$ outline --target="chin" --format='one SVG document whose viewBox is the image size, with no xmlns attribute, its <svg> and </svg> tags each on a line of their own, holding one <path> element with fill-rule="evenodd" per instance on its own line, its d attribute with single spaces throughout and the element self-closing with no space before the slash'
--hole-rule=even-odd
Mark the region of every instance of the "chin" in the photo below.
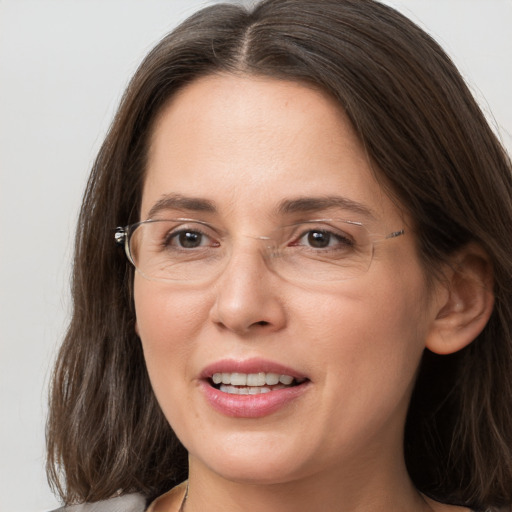
<svg viewBox="0 0 512 512">
<path fill-rule="evenodd" d="M 247 439 L 242 443 L 238 442 L 235 448 L 232 443 L 220 443 L 221 448 L 215 443 L 210 444 L 211 448 L 198 456 L 191 455 L 191 464 L 197 463 L 204 466 L 226 480 L 245 484 L 260 485 L 284 483 L 304 476 L 301 471 L 305 467 L 312 467 L 298 454 L 304 454 L 300 447 L 294 446 L 285 447 L 281 445 L 280 449 L 275 448 L 276 439 L 264 442 Z"/>
<path fill-rule="evenodd" d="M 236 483 L 255 486 L 262 485 L 281 484 L 296 480 L 300 478 L 298 474 L 290 472 L 290 468 L 269 467 L 265 460 L 261 460 L 256 463 L 249 465 L 246 460 L 240 464 L 233 463 L 232 465 L 222 464 L 209 468 L 224 479 Z"/>
</svg>

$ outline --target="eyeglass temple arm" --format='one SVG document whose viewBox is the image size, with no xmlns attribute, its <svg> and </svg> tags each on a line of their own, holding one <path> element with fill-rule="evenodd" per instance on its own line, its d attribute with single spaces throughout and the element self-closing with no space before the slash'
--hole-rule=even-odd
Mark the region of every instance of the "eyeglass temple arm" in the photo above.
<svg viewBox="0 0 512 512">
<path fill-rule="evenodd" d="M 121 227 L 117 227 L 114 235 L 115 241 L 116 244 L 120 246 L 124 246 L 127 238 L 127 232 L 125 228 Z"/>
<path fill-rule="evenodd" d="M 397 237 L 405 234 L 405 230 L 404 229 L 400 229 L 402 230 L 395 231 L 387 235 L 386 235 L 385 239 L 389 239 Z"/>
</svg>

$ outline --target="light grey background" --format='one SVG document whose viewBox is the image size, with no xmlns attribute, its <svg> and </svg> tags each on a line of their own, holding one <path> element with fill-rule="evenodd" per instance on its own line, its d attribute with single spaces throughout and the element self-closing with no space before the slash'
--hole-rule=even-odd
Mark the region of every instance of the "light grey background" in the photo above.
<svg viewBox="0 0 512 512">
<path fill-rule="evenodd" d="M 215 1 L 181 0 L 0 0 L 0 408 L 0 512 L 43 511 L 58 506 L 47 487 L 44 472 L 44 428 L 47 388 L 51 365 L 65 328 L 69 313 L 68 284 L 74 225 L 88 171 L 125 86 L 140 60 L 161 36 L 199 7 Z M 508 149 L 512 151 L 512 0 L 389 0 L 423 26 L 438 39 L 459 66 Z"/>
</svg>

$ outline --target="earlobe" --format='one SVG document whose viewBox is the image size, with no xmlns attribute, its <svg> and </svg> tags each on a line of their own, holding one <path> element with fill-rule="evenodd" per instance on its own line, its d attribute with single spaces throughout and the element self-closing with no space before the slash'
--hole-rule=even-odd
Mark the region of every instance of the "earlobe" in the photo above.
<svg viewBox="0 0 512 512">
<path fill-rule="evenodd" d="M 490 318 L 494 304 L 493 281 L 493 272 L 491 263 L 487 254 L 478 244 L 470 243 L 455 255 L 445 275 L 447 280 L 437 285 L 444 288 L 443 298 L 431 326 L 426 342 L 426 347 L 433 352 L 439 354 L 450 354 L 462 349 L 473 341 L 482 331 Z"/>
</svg>

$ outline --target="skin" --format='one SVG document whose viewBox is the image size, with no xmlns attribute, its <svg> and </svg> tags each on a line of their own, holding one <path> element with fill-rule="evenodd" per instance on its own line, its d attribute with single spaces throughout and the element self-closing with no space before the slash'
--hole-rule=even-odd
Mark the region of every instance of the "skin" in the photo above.
<svg viewBox="0 0 512 512">
<path fill-rule="evenodd" d="M 429 291 L 406 214 L 386 195 L 373 176 L 367 158 L 342 109 L 323 93 L 298 83 L 243 76 L 219 75 L 202 78 L 180 90 L 161 113 L 154 128 L 142 200 L 141 219 L 147 219 L 151 207 L 170 193 L 209 200 L 217 210 L 211 213 L 172 209 L 158 214 L 163 217 L 193 217 L 214 224 L 235 235 L 233 253 L 221 276 L 206 285 L 174 284 L 149 281 L 136 272 L 134 287 L 137 325 L 152 385 L 164 413 L 190 455 L 190 489 L 185 511 L 195 512 L 214 509 L 226 511 L 396 511 L 457 510 L 423 498 L 411 484 L 404 463 L 402 445 L 405 417 L 419 361 L 449 294 L 440 284 Z M 365 275 L 346 281 L 309 287 L 286 281 L 268 269 L 253 239 L 236 235 L 261 236 L 276 226 L 303 218 L 336 217 L 337 209 L 277 215 L 276 206 L 283 200 L 304 197 L 326 197 L 335 193 L 362 204 L 372 212 L 372 226 L 383 235 L 405 227 L 407 234 L 376 246 L 374 260 Z M 310 386 L 298 399 L 269 415 L 255 419 L 227 417 L 210 407 L 201 390 L 199 375 L 208 364 L 227 358 L 242 360 L 257 356 L 290 366 L 308 377 Z M 154 504 L 154 511 L 177 511 L 183 493 L 174 493 Z"/>
</svg>

